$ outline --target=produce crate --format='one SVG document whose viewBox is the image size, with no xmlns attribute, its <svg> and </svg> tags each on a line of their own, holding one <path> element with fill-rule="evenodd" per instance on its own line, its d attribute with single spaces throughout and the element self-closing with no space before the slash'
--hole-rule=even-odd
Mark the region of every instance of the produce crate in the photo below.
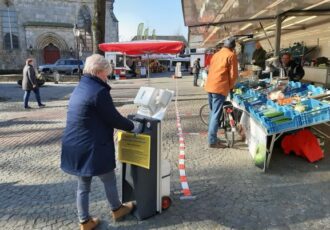
<svg viewBox="0 0 330 230">
<path fill-rule="evenodd" d="M 296 95 L 302 96 L 307 95 L 308 91 L 308 86 L 305 84 L 297 84 L 292 87 L 291 86 L 287 87 L 284 91 L 284 95 L 287 97 L 290 97 Z M 297 87 L 297 85 L 300 85 L 300 87 Z M 296 83 L 301 83 L 299 82 L 293 82 Z"/>
<path fill-rule="evenodd" d="M 257 91 L 249 89 L 250 90 L 248 90 L 242 94 L 234 94 L 233 96 L 233 100 L 237 103 L 242 106 L 244 106 L 245 110 L 250 111 L 250 107 L 255 105 L 265 103 L 267 100 L 266 95 L 263 94 Z"/>
<path fill-rule="evenodd" d="M 285 117 L 291 120 L 287 120 L 280 123 L 276 123 L 281 119 L 283 119 L 283 117 L 275 119 L 264 119 L 264 121 L 262 122 L 264 126 L 267 130 L 268 134 L 271 134 L 297 128 L 298 117 L 291 118 L 289 117 Z"/>
<path fill-rule="evenodd" d="M 301 122 L 300 118 L 297 114 L 297 112 L 293 110 L 290 106 L 280 106 L 269 99 L 266 104 L 266 110 L 265 107 L 259 107 L 258 109 L 258 106 L 251 107 L 250 112 L 251 116 L 258 120 L 265 128 L 269 134 L 280 132 L 285 130 L 297 128 L 297 127 L 301 126 Z M 270 111 L 270 110 L 281 113 L 281 115 L 273 117 L 266 117 L 264 113 L 266 111 Z"/>
<path fill-rule="evenodd" d="M 330 120 L 330 105 L 314 99 L 308 99 L 301 102 L 305 107 L 305 111 L 301 113 L 298 113 L 299 116 L 301 120 L 302 125 L 310 125 L 321 122 Z"/>
<path fill-rule="evenodd" d="M 287 87 L 284 92 L 285 96 L 289 96 L 290 97 L 294 95 L 305 96 L 310 95 L 314 96 L 325 93 L 325 89 L 321 87 L 319 87 L 309 84 L 298 82 L 296 82 L 290 81 L 287 86 Z"/>
<path fill-rule="evenodd" d="M 318 95 L 323 94 L 326 92 L 324 88 L 320 87 L 317 87 L 313 85 L 308 85 L 307 88 L 308 88 L 308 92 L 311 92 L 311 95 L 314 96 Z"/>
</svg>

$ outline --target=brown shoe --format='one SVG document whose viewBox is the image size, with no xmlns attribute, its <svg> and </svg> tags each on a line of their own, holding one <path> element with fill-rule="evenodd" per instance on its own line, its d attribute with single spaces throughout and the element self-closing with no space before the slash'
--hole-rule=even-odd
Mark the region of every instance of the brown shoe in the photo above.
<svg viewBox="0 0 330 230">
<path fill-rule="evenodd" d="M 218 142 L 214 144 L 209 144 L 209 148 L 227 148 L 227 146 L 219 142 Z"/>
<path fill-rule="evenodd" d="M 88 221 L 82 224 L 80 224 L 80 230 L 92 230 L 99 224 L 100 220 L 97 218 L 90 218 Z"/>
<path fill-rule="evenodd" d="M 128 214 L 132 211 L 134 206 L 133 203 L 134 202 L 129 202 L 122 204 L 120 208 L 114 211 L 112 211 L 112 217 L 114 221 L 118 221 L 122 218 Z"/>
</svg>

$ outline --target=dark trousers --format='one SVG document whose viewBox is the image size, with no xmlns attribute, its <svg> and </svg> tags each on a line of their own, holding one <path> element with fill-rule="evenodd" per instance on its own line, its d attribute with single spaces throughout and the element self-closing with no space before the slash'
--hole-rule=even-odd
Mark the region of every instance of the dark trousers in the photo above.
<svg viewBox="0 0 330 230">
<path fill-rule="evenodd" d="M 29 99 L 31 91 L 32 90 L 26 90 L 24 94 L 23 100 L 24 102 L 24 107 L 27 108 L 28 106 Z M 37 102 L 39 106 L 43 104 L 41 102 L 39 88 L 34 88 L 32 91 L 34 92 Z"/>
</svg>

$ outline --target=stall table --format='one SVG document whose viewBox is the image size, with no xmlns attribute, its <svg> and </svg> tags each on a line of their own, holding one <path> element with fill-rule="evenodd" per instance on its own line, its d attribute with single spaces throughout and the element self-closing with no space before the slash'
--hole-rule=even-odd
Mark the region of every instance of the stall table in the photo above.
<svg viewBox="0 0 330 230">
<path fill-rule="evenodd" d="M 291 128 L 283 129 L 277 132 L 269 132 L 263 125 L 263 124 L 248 112 L 245 107 L 237 103 L 235 100 L 231 99 L 233 106 L 243 111 L 241 119 L 241 125 L 243 126 L 246 133 L 246 143 L 248 146 L 250 154 L 254 158 L 257 149 L 259 145 L 264 145 L 266 148 L 266 153 L 263 167 L 263 171 L 266 172 L 269 168 L 269 166 L 273 151 L 275 141 L 279 139 L 284 133 L 320 124 L 325 123 L 330 121 L 330 119 L 305 125 L 295 126 L 297 127 Z"/>
</svg>

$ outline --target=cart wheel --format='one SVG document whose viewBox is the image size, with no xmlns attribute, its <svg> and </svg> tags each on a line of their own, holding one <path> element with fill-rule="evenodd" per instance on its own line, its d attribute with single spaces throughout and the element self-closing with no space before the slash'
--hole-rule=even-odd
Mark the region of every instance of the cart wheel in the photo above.
<svg viewBox="0 0 330 230">
<path fill-rule="evenodd" d="M 172 201 L 170 197 L 166 196 L 165 196 L 163 197 L 162 198 L 162 210 L 164 210 L 168 209 L 171 205 Z"/>
</svg>

